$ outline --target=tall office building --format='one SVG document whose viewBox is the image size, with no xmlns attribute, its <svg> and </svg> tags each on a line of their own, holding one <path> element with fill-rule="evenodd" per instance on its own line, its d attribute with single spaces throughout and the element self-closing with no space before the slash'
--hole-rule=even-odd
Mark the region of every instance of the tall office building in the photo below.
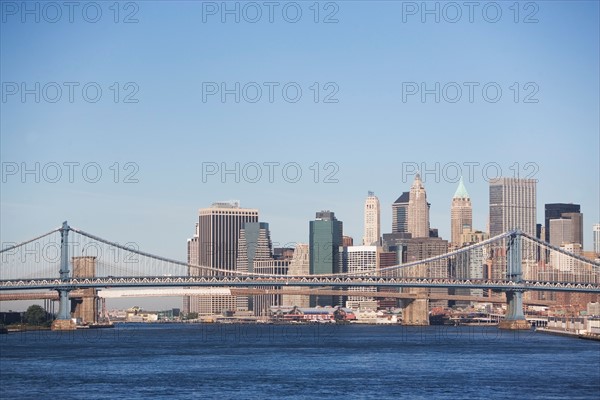
<svg viewBox="0 0 600 400">
<path fill-rule="evenodd" d="M 494 180 L 490 181 L 489 194 L 490 213 L 489 220 L 490 237 L 515 229 L 519 229 L 535 238 L 536 233 L 536 179 L 506 178 L 499 178 Z"/>
<path fill-rule="evenodd" d="M 238 238 L 241 230 L 246 223 L 258 222 L 258 210 L 241 208 L 238 201 L 213 203 L 211 207 L 199 210 L 198 236 L 199 246 L 199 265 L 222 269 L 234 273 L 237 269 Z M 236 310 L 236 296 L 228 296 L 216 295 L 197 297 L 196 301 L 191 302 L 189 310 L 203 314 L 216 314 L 228 310 Z"/>
<path fill-rule="evenodd" d="M 489 192 L 489 205 L 490 209 L 489 220 L 489 233 L 491 237 L 516 229 L 535 237 L 536 233 L 536 180 L 532 179 L 508 178 L 499 178 L 490 181 Z M 506 279 L 507 263 L 506 253 L 507 239 L 500 244 L 494 246 L 490 251 L 491 266 L 489 270 L 492 279 Z M 522 244 L 522 259 L 535 261 L 541 256 L 533 245 Z"/>
<path fill-rule="evenodd" d="M 350 273 L 376 273 L 379 268 L 379 259 L 378 255 L 381 249 L 379 246 L 370 246 L 358 246 L 344 247 L 340 248 L 341 255 L 340 260 L 341 265 L 340 270 L 344 270 Z M 361 303 L 369 301 L 374 303 L 375 299 L 373 297 L 355 296 L 348 296 L 346 306 L 354 309 L 359 308 Z M 349 287 L 348 290 L 350 291 L 377 292 L 377 287 Z"/>
<path fill-rule="evenodd" d="M 368 192 L 368 196 L 365 202 L 364 211 L 364 228 L 363 245 L 368 246 L 379 243 L 381 235 L 380 204 L 379 199 L 375 196 L 374 192 Z"/>
<path fill-rule="evenodd" d="M 583 214 L 579 212 L 567 212 L 561 214 L 561 219 L 566 219 L 571 221 L 571 226 L 573 238 L 571 242 L 580 244 L 583 249 Z M 552 230 L 550 233 L 552 234 Z"/>
<path fill-rule="evenodd" d="M 408 233 L 408 214 L 409 196 L 409 192 L 403 192 L 399 198 L 392 204 L 392 233 Z"/>
<path fill-rule="evenodd" d="M 295 248 L 292 259 L 288 268 L 288 275 L 305 276 L 310 273 L 309 248 L 309 244 L 298 243 Z M 306 308 L 310 307 L 309 295 L 292 295 L 283 295 L 283 306 L 296 306 L 300 308 Z M 288 290 L 293 291 L 301 290 L 304 288 L 298 287 L 289 287 Z"/>
<path fill-rule="evenodd" d="M 410 190 L 408 209 L 408 232 L 411 233 L 413 238 L 428 237 L 430 236 L 429 227 L 429 207 L 427 201 L 425 188 L 424 187 L 419 174 L 417 173 Z"/>
<path fill-rule="evenodd" d="M 448 252 L 448 241 L 438 238 L 413 238 L 406 242 L 406 261 L 408 263 L 444 254 Z M 445 258 L 440 260 L 429 262 L 427 265 L 423 264 L 416 267 L 408 268 L 406 272 L 407 276 L 434 278 L 448 278 L 448 262 Z M 429 301 L 429 307 L 448 307 L 448 301 L 446 300 Z M 448 289 L 444 288 L 432 288 L 428 289 L 429 293 L 435 293 L 443 295 L 448 295 Z M 422 293 L 425 289 L 410 289 L 409 292 L 414 293 Z"/>
<path fill-rule="evenodd" d="M 464 252 L 457 255 L 451 259 L 451 270 L 453 275 L 459 279 L 483 279 L 486 267 L 487 255 L 487 247 L 479 247 Z M 479 231 L 473 232 L 469 230 L 464 232 L 461 236 L 462 247 L 477 243 L 487 239 L 487 234 Z M 474 289 L 454 288 L 454 294 L 459 295 L 483 296 L 483 289 Z M 458 302 L 455 304 L 469 304 L 469 302 Z"/>
<path fill-rule="evenodd" d="M 199 225 L 200 224 L 196 223 L 195 233 L 193 237 L 187 240 L 187 256 L 188 264 L 199 265 L 199 239 L 198 241 L 199 233 Z"/>
<path fill-rule="evenodd" d="M 596 254 L 600 254 L 600 223 L 598 224 L 594 224 L 593 227 L 593 250 Z"/>
<path fill-rule="evenodd" d="M 549 204 L 545 204 L 545 237 L 543 238 L 546 242 L 550 242 L 550 219 L 556 219 L 561 218 L 564 213 L 580 213 L 580 205 L 571 203 L 551 203 Z"/>
<path fill-rule="evenodd" d="M 380 269 L 397 265 L 402 262 L 398 262 L 398 253 L 395 251 L 389 251 L 389 246 L 383 247 L 382 248 L 378 255 L 380 260 L 378 261 Z M 379 298 L 379 308 L 387 309 L 394 308 L 398 307 L 398 299 L 393 297 L 388 297 L 384 298 Z M 400 288 L 386 287 L 378 287 L 378 292 L 398 293 Z M 381 273 L 386 275 L 390 273 L 388 273 Z"/>
<path fill-rule="evenodd" d="M 339 247 L 342 246 L 343 227 L 343 223 L 337 220 L 333 212 L 327 211 L 316 212 L 316 219 L 309 222 L 309 246 L 310 274 L 329 274 L 341 272 L 339 269 L 340 264 L 339 259 Z M 329 306 L 339 305 L 343 306 L 343 304 L 338 304 L 344 300 L 338 296 L 311 296 L 311 306 L 319 305 L 322 306 L 331 305 Z"/>
<path fill-rule="evenodd" d="M 273 254 L 272 245 L 268 223 L 262 222 L 248 222 L 243 225 L 239 235 L 237 257 L 237 264 L 236 271 L 242 273 L 251 272 L 255 272 L 254 266 L 256 262 L 273 260 Z M 237 311 L 243 311 L 253 310 L 253 298 L 249 296 L 237 296 Z"/>
<path fill-rule="evenodd" d="M 576 270 L 577 261 L 568 256 L 568 255 L 556 252 L 552 252 L 551 255 L 550 260 L 552 267 L 560 271 L 567 272 L 575 272 Z M 559 246 L 561 249 L 578 256 L 582 256 L 582 249 L 580 243 L 565 243 Z"/>
<path fill-rule="evenodd" d="M 465 230 L 471 231 L 472 227 L 472 209 L 470 197 L 464 185 L 462 177 L 461 178 L 458 187 L 453 197 L 451 207 L 451 242 L 454 247 L 457 248 L 462 246 L 461 236 Z"/>
<path fill-rule="evenodd" d="M 288 275 L 290 260 L 277 260 L 273 259 L 267 260 L 260 260 L 254 259 L 254 272 L 258 274 L 281 275 Z M 282 296 L 284 295 L 268 293 L 269 294 L 254 295 L 252 303 L 254 315 L 257 316 L 269 316 L 269 310 L 271 306 L 283 306 Z M 264 289 L 278 289 L 277 287 L 265 286 Z"/>
<path fill-rule="evenodd" d="M 201 273 L 200 268 L 196 267 L 199 265 L 199 242 L 198 235 L 199 225 L 200 224 L 196 223 L 195 233 L 192 238 L 187 239 L 187 262 L 189 266 L 188 269 L 189 275 L 195 276 L 199 276 Z M 193 303 L 197 304 L 199 298 L 188 296 L 183 296 L 183 306 L 182 308 L 184 316 L 191 312 L 191 304 Z M 197 307 L 194 307 L 195 312 L 197 312 Z"/>
<path fill-rule="evenodd" d="M 273 251 L 269 228 L 269 224 L 264 222 L 248 222 L 241 228 L 238 240 L 238 245 L 236 271 L 244 273 L 247 272 L 254 273 L 253 264 L 254 260 L 269 260 L 273 259 Z"/>
<path fill-rule="evenodd" d="M 555 246 L 559 247 L 565 244 L 570 243 L 574 243 L 574 239 L 573 222 L 571 219 L 561 218 L 556 219 L 552 219 L 549 221 L 550 231 L 550 238 L 549 243 Z"/>
</svg>

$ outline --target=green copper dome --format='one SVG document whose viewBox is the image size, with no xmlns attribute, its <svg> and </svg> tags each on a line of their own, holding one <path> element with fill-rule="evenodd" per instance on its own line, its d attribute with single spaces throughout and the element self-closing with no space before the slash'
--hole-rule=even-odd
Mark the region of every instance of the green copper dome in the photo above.
<svg viewBox="0 0 600 400">
<path fill-rule="evenodd" d="M 461 176 L 458 187 L 453 197 L 454 198 L 469 198 L 469 195 L 464 185 L 462 176 Z"/>
</svg>

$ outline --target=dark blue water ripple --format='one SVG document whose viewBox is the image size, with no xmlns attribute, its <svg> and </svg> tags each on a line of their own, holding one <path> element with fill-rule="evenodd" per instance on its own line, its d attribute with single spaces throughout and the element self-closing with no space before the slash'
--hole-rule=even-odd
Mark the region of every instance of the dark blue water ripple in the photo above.
<svg viewBox="0 0 600 400">
<path fill-rule="evenodd" d="M 598 399 L 600 391 L 600 343 L 528 332 L 511 332 L 479 327 L 431 327 L 311 325 L 147 325 L 128 324 L 109 329 L 68 332 L 31 332 L 0 336 L 0 398 L 118 398 L 139 399 L 153 397 L 180 399 L 196 398 L 243 399 L 286 398 L 298 399 L 307 398 L 379 399 L 383 398 L 444 399 L 471 398 Z"/>
</svg>

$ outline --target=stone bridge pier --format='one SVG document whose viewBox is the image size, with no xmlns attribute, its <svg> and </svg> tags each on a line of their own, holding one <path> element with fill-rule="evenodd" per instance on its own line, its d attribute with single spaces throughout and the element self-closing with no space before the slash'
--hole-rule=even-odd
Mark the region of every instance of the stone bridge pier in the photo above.
<svg viewBox="0 0 600 400">
<path fill-rule="evenodd" d="M 403 305 L 403 315 L 402 324 L 410 326 L 424 326 L 429 325 L 429 301 L 427 298 L 427 289 L 418 288 L 414 289 L 410 288 L 408 292 L 416 294 L 418 298 L 414 299 L 406 299 L 402 301 Z"/>
</svg>

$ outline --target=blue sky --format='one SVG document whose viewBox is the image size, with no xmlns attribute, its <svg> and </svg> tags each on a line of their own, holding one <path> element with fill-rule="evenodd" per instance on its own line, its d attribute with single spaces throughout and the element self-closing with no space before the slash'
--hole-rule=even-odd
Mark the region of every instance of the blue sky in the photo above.
<svg viewBox="0 0 600 400">
<path fill-rule="evenodd" d="M 54 10 L 39 2 L 39 22 L 21 10 L 21 2 L 2 2 L 0 53 L 2 91 L 0 137 L 3 178 L 0 196 L 1 242 L 20 241 L 51 229 L 67 219 L 71 225 L 121 243 L 136 241 L 142 250 L 184 260 L 186 239 L 193 234 L 198 209 L 219 200 L 240 199 L 242 206 L 260 209 L 260 219 L 270 223 L 274 243 L 307 242 L 309 221 L 319 209 L 332 209 L 344 223 L 345 234 L 362 239 L 363 201 L 371 189 L 381 200 L 383 233 L 391 230 L 391 203 L 411 186 L 412 176 L 405 174 L 416 164 L 426 172 L 439 166 L 439 171 L 424 174 L 433 225 L 445 239 L 450 234 L 450 202 L 457 185 L 454 166 L 459 165 L 473 202 L 475 228 L 486 229 L 488 214 L 488 181 L 484 176 L 484 165 L 492 177 L 499 166 L 503 176 L 532 174 L 538 181 L 538 221 L 543 221 L 543 203 L 579 202 L 584 214 L 584 248 L 591 248 L 591 225 L 600 221 L 599 56 L 599 7 L 596 1 L 544 1 L 519 3 L 518 23 L 511 2 L 497 2 L 502 14 L 494 24 L 495 8 L 488 2 L 480 2 L 469 23 L 468 9 L 461 5 L 462 17 L 455 23 L 446 22 L 456 14 L 446 2 L 428 2 L 428 7 L 440 7 L 440 23 L 431 14 L 421 15 L 422 2 L 364 1 L 319 2 L 319 23 L 314 23 L 314 2 L 278 2 L 270 24 L 267 8 L 258 2 L 263 17 L 256 23 L 246 22 L 255 15 L 248 2 L 239 2 L 240 23 L 230 14 L 221 22 L 221 2 L 177 1 L 120 2 L 117 24 L 112 2 L 98 2 L 102 13 L 97 23 L 87 22 L 96 16 L 86 2 L 77 3 L 72 24 L 62 1 L 62 16 L 53 24 Z M 262 178 L 256 183 L 231 175 L 202 176 L 204 163 L 224 163 L 232 170 L 236 162 L 254 176 L 250 162 L 262 165 Z M 224 98 L 202 92 L 211 82 L 231 88 L 256 82 L 264 92 L 255 104 L 252 84 L 236 104 L 233 93 Z M 440 84 L 440 102 L 435 103 L 435 95 L 405 94 L 412 83 L 431 89 Z M 281 166 L 295 162 L 303 174 L 296 183 L 293 175 L 282 177 Z M 298 102 L 286 101 L 281 89 L 285 85 L 302 89 Z M 40 164 L 40 183 L 32 174 L 21 177 L 22 165 L 31 169 Z M 21 99 L 21 84 L 34 91 L 39 81 L 39 104 L 32 93 Z M 279 162 L 271 183 L 264 163 Z M 62 177 L 53 183 L 53 163 L 61 166 Z M 326 174 L 334 170 L 337 183 L 323 183 Z M 288 23 L 298 7 L 303 11 L 298 23 Z M 70 183 L 66 163 L 78 163 Z M 474 82 L 474 98 L 470 103 L 466 82 Z M 267 82 L 274 82 L 274 99 L 269 102 Z M 95 86 L 103 91 L 97 102 L 92 102 Z M 463 97 L 450 103 L 458 85 Z M 335 103 L 323 102 L 325 95 L 334 93 Z M 338 23 L 322 23 L 331 12 Z M 503 91 L 497 102 L 492 102 L 496 87 Z M 314 182 L 315 162 L 319 163 L 318 183 Z M 57 99 L 54 83 L 62 88 L 62 96 Z M 73 85 L 73 102 L 69 102 L 68 85 Z M 137 183 L 123 182 L 130 172 Z M 103 176 L 92 182 L 98 166 Z M 122 23 L 126 17 L 137 19 L 138 23 Z M 123 102 L 128 93 L 137 103 Z M 92 163 L 84 177 L 81 166 Z M 81 90 L 88 83 L 87 101 Z M 487 99 L 481 90 L 488 83 Z M 527 16 L 539 22 L 524 23 Z M 314 101 L 316 86 L 320 96 Z"/>
</svg>

